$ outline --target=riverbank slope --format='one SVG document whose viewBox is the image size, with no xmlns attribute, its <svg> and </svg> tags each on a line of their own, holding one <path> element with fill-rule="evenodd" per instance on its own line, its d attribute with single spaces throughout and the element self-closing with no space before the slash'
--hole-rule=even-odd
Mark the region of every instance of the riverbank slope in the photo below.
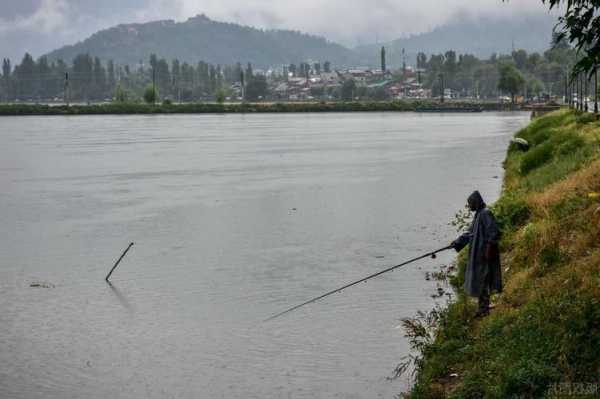
<svg viewBox="0 0 600 399">
<path fill-rule="evenodd" d="M 404 396 L 413 398 L 524 398 L 577 396 L 582 397 L 597 397 L 600 393 L 600 241 L 600 124 L 593 115 L 560 110 L 536 119 L 515 135 L 528 141 L 532 146 L 527 152 L 510 145 L 504 167 L 506 171 L 502 196 L 492 208 L 503 231 L 501 246 L 505 289 L 502 294 L 493 298 L 494 306 L 490 315 L 483 319 L 474 319 L 475 302 L 462 294 L 462 277 L 466 260 L 464 251 L 458 257 L 458 272 L 449 279 L 458 292 L 458 298 L 447 307 L 403 322 L 415 353 L 416 380 L 412 391 Z"/>
</svg>

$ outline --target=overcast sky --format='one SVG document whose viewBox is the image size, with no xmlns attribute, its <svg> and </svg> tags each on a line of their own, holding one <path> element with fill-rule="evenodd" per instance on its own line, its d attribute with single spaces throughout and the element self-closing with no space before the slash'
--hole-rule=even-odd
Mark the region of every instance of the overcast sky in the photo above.
<svg viewBox="0 0 600 399">
<path fill-rule="evenodd" d="M 9 57 L 17 62 L 27 50 L 36 57 L 53 49 L 82 40 L 97 31 L 120 23 L 143 22 L 159 19 L 171 19 L 182 21 L 192 16 L 203 13 L 213 19 L 266 28 L 292 29 L 321 35 L 351 47 L 356 45 L 393 39 L 429 30 L 447 22 L 470 18 L 510 16 L 518 14 L 548 12 L 540 0 L 513 0 L 505 4 L 499 0 L 267 0 L 0 0 L 0 57 Z"/>
</svg>

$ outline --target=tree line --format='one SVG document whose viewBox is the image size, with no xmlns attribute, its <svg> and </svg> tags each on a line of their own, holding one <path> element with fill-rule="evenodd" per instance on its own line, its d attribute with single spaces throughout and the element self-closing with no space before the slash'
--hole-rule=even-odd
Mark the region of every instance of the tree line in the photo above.
<svg viewBox="0 0 600 399">
<path fill-rule="evenodd" d="M 137 66 L 117 65 L 112 61 L 103 62 L 97 57 L 86 54 L 78 54 L 69 65 L 60 60 L 50 62 L 46 56 L 36 60 L 29 54 L 25 54 L 20 64 L 13 67 L 10 60 L 4 58 L 0 80 L 0 101 L 64 101 L 79 102 L 118 101 L 137 101 L 144 99 L 148 102 L 167 100 L 181 102 L 206 101 L 223 101 L 227 97 L 254 100 L 271 97 L 266 76 L 255 73 L 251 64 L 215 65 L 201 61 L 194 65 L 174 59 L 170 61 L 152 54 L 146 63 L 140 61 Z M 416 63 L 418 79 L 436 97 L 441 95 L 443 89 L 450 89 L 454 96 L 476 98 L 496 98 L 500 95 L 524 95 L 529 98 L 559 96 L 563 95 L 566 80 L 577 59 L 576 51 L 555 36 L 551 48 L 541 54 L 517 50 L 508 55 L 493 55 L 484 61 L 470 54 L 457 54 L 454 50 L 428 56 L 424 53 L 418 53 Z M 390 98 L 390 92 L 383 86 L 372 89 L 341 79 L 338 89 L 332 91 L 331 97 L 349 100 L 355 98 L 385 100 Z M 306 63 L 292 64 L 283 68 L 283 74 L 270 77 L 272 81 L 283 82 L 290 76 L 306 78 L 334 71 L 330 62 L 310 64 Z M 402 82 L 407 78 L 403 70 L 391 71 L 390 84 Z M 311 93 L 316 99 L 323 96 L 325 87 L 311 87 Z"/>
<path fill-rule="evenodd" d="M 424 87 L 431 89 L 434 95 L 441 95 L 442 88 L 449 89 L 463 97 L 496 98 L 504 93 L 513 96 L 521 93 L 526 97 L 559 96 L 563 95 L 566 81 L 573 66 L 577 61 L 577 53 L 564 41 L 560 40 L 555 34 L 550 48 L 541 54 L 536 52 L 530 53 L 522 49 L 514 51 L 507 55 L 493 55 L 486 60 L 482 60 L 472 55 L 466 54 L 459 55 L 454 51 L 448 51 L 443 54 L 434 54 L 428 58 L 423 52 L 417 55 L 417 71 L 423 72 L 423 81 Z"/>
<path fill-rule="evenodd" d="M 70 65 L 61 60 L 51 62 L 45 57 L 40 57 L 36 62 L 30 54 L 26 53 L 21 62 L 13 67 L 9 59 L 4 59 L 0 81 L 0 101 L 46 101 L 50 100 L 86 102 L 109 101 L 131 101 L 143 98 L 150 87 L 156 100 L 167 99 L 174 101 L 202 101 L 213 100 L 226 95 L 233 95 L 232 87 L 244 85 L 249 99 L 266 95 L 266 79 L 262 76 L 254 74 L 251 63 L 243 66 L 239 63 L 232 65 L 214 65 L 201 61 L 194 65 L 174 59 L 170 62 L 152 53 L 147 63 L 140 62 L 135 68 L 128 65 L 117 65 L 111 60 L 104 63 L 97 57 L 86 54 L 78 54 Z"/>
</svg>

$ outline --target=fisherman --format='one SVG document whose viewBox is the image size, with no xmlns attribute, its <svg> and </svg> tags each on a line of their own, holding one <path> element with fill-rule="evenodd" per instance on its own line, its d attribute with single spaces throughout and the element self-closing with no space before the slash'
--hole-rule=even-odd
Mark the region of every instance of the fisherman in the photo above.
<svg viewBox="0 0 600 399">
<path fill-rule="evenodd" d="M 482 317 L 489 314 L 490 296 L 492 291 L 502 292 L 501 267 L 498 245 L 501 235 L 493 214 L 487 207 L 479 191 L 475 191 L 467 198 L 467 203 L 470 210 L 475 213 L 472 223 L 467 231 L 450 244 L 458 252 L 468 244 L 470 244 L 468 261 L 465 272 L 464 287 L 467 294 L 478 298 L 478 309 L 475 317 Z"/>
</svg>

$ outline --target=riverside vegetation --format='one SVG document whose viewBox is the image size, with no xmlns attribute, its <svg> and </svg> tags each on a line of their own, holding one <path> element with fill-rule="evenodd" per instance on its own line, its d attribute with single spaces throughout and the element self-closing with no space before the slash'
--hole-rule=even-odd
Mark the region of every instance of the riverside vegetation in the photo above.
<svg viewBox="0 0 600 399">
<path fill-rule="evenodd" d="M 262 113 L 297 112 L 341 112 L 414 111 L 449 108 L 453 110 L 475 108 L 479 108 L 487 110 L 508 110 L 512 108 L 510 104 L 492 103 L 471 103 L 461 102 L 440 104 L 433 101 L 405 101 L 392 101 L 304 102 L 275 102 L 253 103 L 248 102 L 238 103 L 186 103 L 176 104 L 166 101 L 161 104 L 147 104 L 139 102 L 117 102 L 100 104 L 82 105 L 5 104 L 0 104 L 0 116 L 45 115 L 83 115 L 106 114 L 178 114 L 201 113 Z"/>
<path fill-rule="evenodd" d="M 483 319 L 474 319 L 475 304 L 462 293 L 463 274 L 466 261 L 465 251 L 458 255 L 458 272 L 448 277 L 456 292 L 456 300 L 447 305 L 402 321 L 414 351 L 409 360 L 415 371 L 416 381 L 410 393 L 403 395 L 408 398 L 524 398 L 578 396 L 592 398 L 600 394 L 600 225 L 600 124 L 594 115 L 561 110 L 539 118 L 516 134 L 531 143 L 530 151 L 524 152 L 511 145 L 504 165 L 506 171 L 502 196 L 492 208 L 503 230 L 501 246 L 505 287 L 504 292 L 493 300 L 494 306 L 490 315 Z M 405 363 L 396 370 L 399 374 L 407 369 L 409 364 Z"/>
</svg>

